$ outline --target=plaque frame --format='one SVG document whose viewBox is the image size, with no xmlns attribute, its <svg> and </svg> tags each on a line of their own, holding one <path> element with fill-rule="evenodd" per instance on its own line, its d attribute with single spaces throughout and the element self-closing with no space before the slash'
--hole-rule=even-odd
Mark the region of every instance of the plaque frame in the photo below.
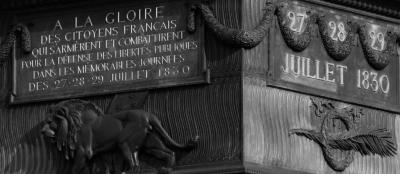
<svg viewBox="0 0 400 174">
<path fill-rule="evenodd" d="M 398 67 L 400 66 L 400 62 L 398 59 L 392 61 L 390 68 L 395 70 L 387 71 L 389 77 L 391 77 L 391 85 L 397 88 L 391 88 L 392 92 L 392 96 L 388 95 L 388 96 L 393 98 L 393 101 L 381 100 L 372 100 L 372 95 L 368 96 L 364 95 L 357 95 L 358 91 L 354 90 L 351 91 L 339 90 L 336 93 L 325 90 L 310 87 L 303 84 L 286 81 L 281 79 L 279 71 L 282 68 L 277 66 L 283 57 L 276 57 L 277 52 L 286 52 L 291 54 L 303 56 L 303 54 L 309 54 L 310 49 L 323 49 L 321 36 L 319 36 L 318 27 L 316 23 L 314 25 L 315 34 L 310 38 L 312 43 L 306 50 L 302 51 L 291 50 L 286 44 L 285 42 L 280 43 L 276 43 L 276 37 L 280 37 L 282 41 L 284 41 L 281 30 L 277 25 L 277 17 L 275 17 L 270 30 L 269 31 L 269 36 L 268 41 L 276 44 L 268 44 L 268 50 L 280 50 L 276 51 L 269 51 L 268 56 L 268 70 L 266 73 L 266 78 L 267 86 L 313 96 L 322 97 L 338 101 L 346 102 L 348 103 L 389 112 L 400 113 L 400 92 L 398 91 L 398 86 L 400 85 L 400 81 L 397 75 L 399 72 Z M 312 1 L 306 1 L 298 4 L 299 5 L 320 10 L 331 7 L 323 3 L 319 3 Z M 395 25 L 397 21 L 390 20 L 379 16 L 378 20 L 374 20 L 376 24 L 387 26 Z M 351 53 L 352 57 L 348 57 L 347 59 L 352 59 L 361 52 L 363 52 L 360 42 L 358 46 L 353 48 L 354 49 Z M 353 16 L 360 16 L 368 18 L 377 17 L 366 12 L 359 12 Z M 348 60 L 335 60 L 326 53 L 323 53 L 331 62 L 338 63 L 346 62 Z M 335 9 L 335 12 L 339 12 L 340 15 L 350 14 L 349 10 L 346 8 L 344 9 Z M 365 23 L 369 20 L 363 18 L 353 21 L 359 24 Z M 312 46 L 313 42 L 318 42 L 321 46 L 321 48 L 313 48 Z M 370 66 L 367 70 L 373 71 L 379 73 L 385 70 L 376 70 Z M 286 49 L 281 50 L 276 48 L 278 44 Z M 367 61 L 365 57 L 359 57 L 363 62 Z M 366 70 L 362 65 L 360 70 Z M 349 64 L 353 66 L 359 65 L 357 64 Z M 365 91 L 360 94 L 367 94 Z M 399 50 L 398 44 L 396 50 Z M 315 55 L 308 55 L 316 57 Z M 356 81 L 354 77 L 353 81 Z M 355 75 L 355 73 L 350 75 Z"/>
<path fill-rule="evenodd" d="M 197 70 L 195 76 L 175 78 L 173 79 L 154 79 L 126 84 L 116 84 L 86 87 L 83 90 L 74 92 L 66 91 L 68 92 L 53 92 L 43 95 L 41 94 L 37 95 L 21 96 L 18 92 L 18 82 L 17 63 L 17 59 L 22 58 L 23 51 L 21 49 L 21 42 L 20 44 L 21 37 L 18 36 L 11 49 L 11 71 L 9 76 L 10 88 L 9 98 L 8 100 L 11 105 L 46 101 L 66 99 L 113 94 L 118 93 L 137 91 L 153 89 L 166 88 L 199 84 L 210 84 L 210 71 L 207 66 L 207 60 L 205 50 L 205 37 L 204 33 L 205 27 L 200 15 L 196 15 L 195 20 L 196 32 L 199 32 L 198 43 L 197 57 L 195 66 Z M 187 8 L 185 11 L 188 14 L 185 14 L 186 18 L 190 15 L 190 5 L 201 2 L 202 0 L 191 1 L 185 0 L 174 0 L 172 1 L 162 0 L 160 1 L 156 1 L 146 2 L 144 5 L 155 3 L 159 4 L 171 2 L 176 3 L 180 1 L 185 4 Z M 102 3 L 98 4 L 93 11 L 106 8 L 110 9 L 112 8 L 106 7 Z M 131 5 L 133 6 L 139 4 L 139 2 L 124 2 L 123 5 Z M 114 9 L 125 8 L 120 4 L 113 6 Z M 38 11 L 40 12 L 27 12 L 30 13 L 40 13 L 39 16 L 47 12 Z M 186 32 L 192 34 L 192 31 L 185 30 Z M 86 8 L 80 5 L 76 8 Z M 190 22 L 186 20 L 185 22 Z"/>
</svg>

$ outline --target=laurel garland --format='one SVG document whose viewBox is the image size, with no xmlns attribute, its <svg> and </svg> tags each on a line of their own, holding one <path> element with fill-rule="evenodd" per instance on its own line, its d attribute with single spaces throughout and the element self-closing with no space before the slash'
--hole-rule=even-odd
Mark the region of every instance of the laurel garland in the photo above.
<svg viewBox="0 0 400 174">
<path fill-rule="evenodd" d="M 293 31 L 285 24 L 288 22 L 286 11 L 287 13 L 288 3 L 286 2 L 282 2 L 276 7 L 271 1 L 267 1 L 263 18 L 258 26 L 252 30 L 232 29 L 223 25 L 217 20 L 208 6 L 203 4 L 198 5 L 199 8 L 207 25 L 216 36 L 225 43 L 244 48 L 252 48 L 258 45 L 262 41 L 271 22 L 273 17 L 272 14 L 275 13 L 281 33 L 287 45 L 293 50 L 299 52 L 303 51 L 310 45 L 312 38 L 312 24 L 317 23 L 325 49 L 330 56 L 335 60 L 339 61 L 343 60 L 351 54 L 353 48 L 356 44 L 356 34 L 358 33 L 360 38 L 366 59 L 371 66 L 377 70 L 383 70 L 389 63 L 391 58 L 397 54 L 395 47 L 395 39 L 400 38 L 400 34 L 395 34 L 391 31 L 387 31 L 388 44 L 385 50 L 381 52 L 373 50 L 367 46 L 368 39 L 366 39 L 365 31 L 365 27 L 360 27 L 358 23 L 350 21 L 345 22 L 345 28 L 348 28 L 346 40 L 340 43 L 329 38 L 327 22 L 324 15 L 317 16 L 320 11 L 311 12 L 311 10 L 307 11 L 308 18 L 303 22 L 306 24 L 304 31 L 300 34 Z M 194 29 L 189 27 L 189 31 Z"/>
<path fill-rule="evenodd" d="M 190 5 L 189 8 L 189 12 L 187 22 L 187 31 L 190 33 L 194 33 L 196 30 L 196 19 L 195 21 L 196 15 L 196 5 Z"/>
<path fill-rule="evenodd" d="M 312 27 L 311 23 L 315 23 L 315 15 L 312 15 L 311 11 L 307 11 L 306 13 L 308 17 L 306 18 L 304 22 L 306 25 L 304 31 L 301 33 L 297 33 L 291 30 L 288 25 L 285 24 L 288 22 L 287 12 L 288 4 L 283 2 L 278 6 L 277 11 L 277 13 L 278 23 L 283 37 L 286 43 L 291 49 L 295 51 L 300 52 L 307 48 L 311 42 L 311 35 Z"/>
<path fill-rule="evenodd" d="M 276 7 L 272 0 L 267 0 L 263 17 L 259 24 L 255 28 L 251 30 L 235 29 L 227 27 L 219 22 L 214 15 L 211 9 L 206 4 L 191 4 L 188 8 L 187 30 L 191 33 L 196 32 L 195 19 L 196 11 L 200 11 L 204 20 L 207 25 L 216 36 L 225 43 L 238 47 L 247 48 L 252 48 L 258 45 L 265 37 L 275 14 L 277 17 L 279 26 L 283 37 L 286 43 L 292 50 L 300 52 L 307 48 L 311 42 L 312 38 L 311 34 L 312 30 L 312 24 L 316 22 L 318 26 L 327 53 L 334 59 L 339 61 L 345 59 L 350 53 L 355 44 L 355 33 L 358 33 L 365 56 L 370 65 L 377 70 L 383 70 L 390 62 L 390 60 L 398 53 L 395 49 L 395 42 L 400 36 L 394 32 L 389 30 L 386 32 L 387 45 L 382 52 L 373 49 L 369 47 L 369 41 L 365 25 L 360 26 L 356 23 L 349 21 L 344 24 L 349 30 L 346 39 L 343 43 L 339 43 L 329 38 L 327 23 L 324 15 L 317 16 L 315 12 L 307 11 L 308 18 L 303 22 L 306 24 L 304 31 L 300 34 L 293 31 L 285 24 L 288 21 L 286 13 L 288 6 L 288 2 L 282 2 Z M 20 34 L 22 42 L 22 50 L 29 53 L 31 49 L 31 37 L 28 28 L 22 24 L 16 24 L 9 32 L 5 40 L 0 46 L 0 61 L 4 61 L 9 55 L 14 42 L 15 42 L 18 34 Z"/>
<path fill-rule="evenodd" d="M 318 16 L 317 21 L 317 22 L 322 40 L 325 48 L 328 54 L 334 59 L 339 61 L 343 60 L 350 55 L 351 52 L 356 42 L 355 38 L 356 24 L 350 21 L 345 22 L 344 25 L 345 28 L 348 29 L 346 39 L 342 42 L 338 41 L 334 41 L 334 40 L 330 38 L 329 27 L 329 20 L 328 22 L 327 17 L 325 14 L 323 15 Z"/>
<path fill-rule="evenodd" d="M 255 28 L 251 30 L 235 29 L 227 27 L 219 22 L 216 18 L 211 10 L 208 6 L 203 4 L 199 4 L 198 7 L 200 10 L 207 25 L 216 36 L 225 43 L 235 46 L 246 48 L 252 48 L 256 46 L 263 40 L 267 33 L 268 28 L 273 18 L 273 14 L 275 10 L 275 7 L 271 0 L 267 0 L 265 10 L 263 17 L 260 22 Z"/>
<path fill-rule="evenodd" d="M 381 70 L 385 68 L 396 55 L 395 44 L 397 37 L 397 36 L 393 31 L 389 30 L 386 32 L 386 36 L 385 38 L 387 42 L 386 41 L 387 44 L 384 50 L 380 51 L 374 50 L 369 46 L 370 42 L 368 38 L 369 36 L 366 25 L 365 23 L 364 25 L 360 26 L 358 31 L 362 48 L 363 50 L 368 63 L 374 68 L 377 70 Z"/>
<path fill-rule="evenodd" d="M 10 30 L 9 31 L 5 40 L 1 45 L 0 48 L 0 60 L 6 60 L 10 53 L 12 47 L 17 38 L 17 34 L 20 34 L 22 42 L 22 50 L 25 52 L 30 52 L 31 50 L 31 37 L 29 29 L 23 24 L 20 23 L 16 25 Z"/>
</svg>

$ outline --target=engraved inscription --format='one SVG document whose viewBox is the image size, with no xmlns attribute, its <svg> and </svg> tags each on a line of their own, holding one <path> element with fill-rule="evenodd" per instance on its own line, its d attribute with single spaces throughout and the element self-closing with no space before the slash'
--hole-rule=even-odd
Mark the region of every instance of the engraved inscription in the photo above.
<svg viewBox="0 0 400 174">
<path fill-rule="evenodd" d="M 387 28 L 379 25 L 374 24 L 370 24 L 367 30 L 367 37 L 369 40 L 369 47 L 374 50 L 382 52 L 385 48 L 387 43 L 386 42 L 385 36 L 387 31 Z"/>
<path fill-rule="evenodd" d="M 392 23 L 366 17 L 360 17 L 345 11 L 320 8 L 310 4 L 299 2 L 285 1 L 279 3 L 276 10 L 277 20 L 273 27 L 275 27 L 271 34 L 268 58 L 268 66 L 267 81 L 268 85 L 284 89 L 341 101 L 393 112 L 400 112 L 399 87 L 399 64 L 397 44 L 398 32 Z"/>
<path fill-rule="evenodd" d="M 342 42 L 345 41 L 346 37 L 347 37 L 347 33 L 344 26 L 343 22 L 340 21 L 340 22 L 329 21 L 328 25 L 331 30 L 330 38 L 335 41 L 339 41 L 338 40 Z"/>
<path fill-rule="evenodd" d="M 290 23 L 289 27 L 292 31 L 300 33 L 301 32 L 304 30 L 304 25 L 305 19 L 307 18 L 307 14 L 304 12 L 298 12 L 288 11 L 287 15 L 288 19 L 289 17 Z"/>
<path fill-rule="evenodd" d="M 381 92 L 385 94 L 388 94 L 390 90 L 390 85 L 389 76 L 385 74 L 378 74 L 378 73 L 374 71 L 362 70 L 358 69 L 357 72 L 357 88 L 368 90 L 371 90 L 376 93 Z"/>
<path fill-rule="evenodd" d="M 52 24 L 44 24 L 36 19 L 32 19 L 35 25 L 32 31 L 32 51 L 28 57 L 18 58 L 16 62 L 17 74 L 17 93 L 30 96 L 43 95 L 54 93 L 64 93 L 69 95 L 77 91 L 85 91 L 94 92 L 91 88 L 100 92 L 117 91 L 121 89 L 128 90 L 134 87 L 139 88 L 148 86 L 155 87 L 166 85 L 179 85 L 180 80 L 185 83 L 184 79 L 196 79 L 196 81 L 204 81 L 204 61 L 202 55 L 202 29 L 190 34 L 186 29 L 186 12 L 174 10 L 179 6 L 185 10 L 185 2 L 176 1 L 166 3 L 151 3 L 118 8 L 99 9 L 92 12 L 83 13 L 79 16 L 67 13 L 58 17 L 50 17 L 45 21 Z"/>
<path fill-rule="evenodd" d="M 369 34 L 370 40 L 371 38 L 371 43 L 370 47 L 375 50 L 379 51 L 383 51 L 385 46 L 385 41 L 384 34 L 381 32 L 370 31 Z"/>
<path fill-rule="evenodd" d="M 310 85 L 317 88 L 330 89 L 333 91 L 337 91 L 337 85 L 345 85 L 344 76 L 348 70 L 347 66 L 330 62 L 321 61 L 317 59 L 312 59 L 307 57 L 299 56 L 292 54 L 286 53 L 281 70 L 284 76 L 282 78 L 285 80 L 291 81 L 297 83 L 302 83 Z M 318 84 L 324 84 L 324 86 L 318 86 Z M 331 87 L 324 88 L 329 85 Z M 287 78 L 291 76 L 293 78 Z M 312 81 L 314 83 L 308 83 Z"/>
<path fill-rule="evenodd" d="M 346 65 L 339 64 L 318 59 L 312 58 L 286 53 L 281 65 L 280 68 L 282 74 L 281 77 L 282 80 L 307 86 L 314 88 L 336 92 L 338 91 L 338 87 L 347 88 L 349 85 L 351 89 L 362 90 L 368 93 L 382 94 L 386 95 L 390 93 L 390 79 L 388 75 L 384 73 L 379 73 L 372 70 L 358 69 L 352 70 Z M 353 82 L 354 80 L 355 84 L 348 82 Z"/>
</svg>

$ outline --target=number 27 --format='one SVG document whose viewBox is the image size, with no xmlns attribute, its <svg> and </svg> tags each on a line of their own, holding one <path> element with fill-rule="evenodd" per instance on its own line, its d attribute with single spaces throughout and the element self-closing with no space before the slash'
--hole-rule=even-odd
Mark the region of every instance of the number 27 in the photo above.
<svg viewBox="0 0 400 174">
<path fill-rule="evenodd" d="M 306 14 L 302 13 L 296 13 L 292 11 L 289 11 L 288 14 L 288 18 L 291 20 L 289 28 L 293 31 L 301 33 L 300 32 L 302 31 L 304 24 L 305 19 L 307 16 Z"/>
</svg>

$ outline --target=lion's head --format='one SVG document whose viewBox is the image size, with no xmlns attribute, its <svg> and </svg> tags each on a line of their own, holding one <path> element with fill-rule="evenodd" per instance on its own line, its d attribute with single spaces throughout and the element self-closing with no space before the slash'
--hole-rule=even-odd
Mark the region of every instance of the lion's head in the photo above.
<svg viewBox="0 0 400 174">
<path fill-rule="evenodd" d="M 73 158 L 75 150 L 79 142 L 78 141 L 79 131 L 85 121 L 84 115 L 85 111 L 93 111 L 98 116 L 104 115 L 102 111 L 99 107 L 94 104 L 86 101 L 74 99 L 60 102 L 58 104 L 50 106 L 46 114 L 46 118 L 45 123 L 42 129 L 42 134 L 56 144 L 59 151 L 63 151 L 66 159 Z"/>
</svg>

